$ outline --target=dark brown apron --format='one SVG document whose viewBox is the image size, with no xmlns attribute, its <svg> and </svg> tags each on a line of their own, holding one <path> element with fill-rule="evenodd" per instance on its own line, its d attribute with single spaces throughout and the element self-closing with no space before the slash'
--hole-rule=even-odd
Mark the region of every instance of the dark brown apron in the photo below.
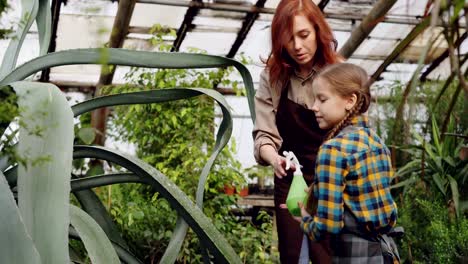
<svg viewBox="0 0 468 264">
<path fill-rule="evenodd" d="M 316 121 L 314 112 L 288 99 L 287 95 L 290 85 L 282 92 L 276 115 L 276 123 L 280 136 L 284 140 L 278 154 L 282 155 L 284 151 L 293 151 L 302 166 L 303 177 L 309 186 L 313 182 L 314 175 L 316 155 L 326 133 L 326 131 L 321 130 Z M 280 257 L 281 263 L 290 263 L 294 264 L 298 263 L 303 236 L 304 234 L 300 228 L 299 224 L 291 215 L 287 209 L 279 208 L 280 204 L 284 204 L 292 181 L 292 172 L 288 172 L 287 176 L 280 179 L 274 176 L 274 197 Z M 329 244 L 329 237 L 319 243 L 309 243 L 309 254 L 310 258 L 314 264 L 323 263 L 331 263 L 331 250 Z"/>
</svg>

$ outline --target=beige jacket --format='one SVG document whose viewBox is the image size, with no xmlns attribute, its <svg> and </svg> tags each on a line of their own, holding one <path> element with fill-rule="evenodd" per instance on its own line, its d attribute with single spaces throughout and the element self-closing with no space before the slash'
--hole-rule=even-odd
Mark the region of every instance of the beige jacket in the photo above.
<svg viewBox="0 0 468 264">
<path fill-rule="evenodd" d="M 254 155 L 257 162 L 262 165 L 268 165 L 260 156 L 260 148 L 264 145 L 272 145 L 277 152 L 280 148 L 282 143 L 282 139 L 278 131 L 276 124 L 276 114 L 281 95 L 271 88 L 269 81 L 269 74 L 267 69 L 264 69 L 260 76 L 259 87 L 256 92 L 255 99 L 255 104 L 256 120 L 253 131 L 254 145 Z M 312 83 L 318 69 L 314 69 L 308 77 L 304 78 L 299 77 L 297 74 L 293 74 L 290 79 L 290 89 L 288 89 L 288 98 L 293 101 L 311 110 L 314 100 L 312 94 Z"/>
</svg>

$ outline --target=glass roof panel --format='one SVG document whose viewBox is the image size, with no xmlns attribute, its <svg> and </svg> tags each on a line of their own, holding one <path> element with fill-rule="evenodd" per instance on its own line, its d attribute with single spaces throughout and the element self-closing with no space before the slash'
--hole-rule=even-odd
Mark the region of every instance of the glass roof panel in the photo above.
<svg viewBox="0 0 468 264">
<path fill-rule="evenodd" d="M 227 18 L 217 17 L 201 16 L 203 17 L 198 16 L 194 18 L 193 23 L 196 27 L 200 26 L 211 27 L 215 27 L 220 29 L 218 30 L 223 30 L 223 28 L 226 28 L 226 31 L 232 31 L 232 29 L 234 29 L 238 30 L 241 28 L 242 24 L 242 20 L 233 19 Z"/>
<path fill-rule="evenodd" d="M 83 15 L 104 16 L 114 16 L 117 12 L 118 4 L 117 2 L 113 2 L 106 0 L 67 0 L 66 5 L 62 5 L 61 10 L 61 14 L 78 14 Z"/>
<path fill-rule="evenodd" d="M 371 37 L 382 38 L 391 38 L 396 40 L 399 39 L 403 39 L 414 27 L 415 26 L 402 24 L 388 23 L 380 23 L 375 26 L 375 27 L 370 34 Z M 391 34 L 388 33 L 391 32 Z"/>
<path fill-rule="evenodd" d="M 152 4 L 136 3 L 130 24 L 130 26 L 150 27 L 155 24 L 159 24 L 173 28 L 177 28 L 180 27 L 187 9 L 187 7 L 172 6 Z"/>
<path fill-rule="evenodd" d="M 194 48 L 206 51 L 210 54 L 217 55 L 225 56 L 229 51 L 237 35 L 238 34 L 233 33 L 213 32 L 188 32 L 185 39 L 181 44 L 180 51 L 186 52 L 191 50 L 191 48 Z"/>
<path fill-rule="evenodd" d="M 388 13 L 389 15 L 393 15 L 414 16 L 412 17 L 418 16 L 422 16 L 424 13 L 425 8 L 428 2 L 429 1 L 413 0 L 398 0 L 389 11 Z"/>
<path fill-rule="evenodd" d="M 246 38 L 240 48 L 238 53 L 242 53 L 249 59 L 256 63 L 261 63 L 260 57 L 266 59 L 270 53 L 271 47 L 271 39 L 270 22 L 264 21 L 256 21 L 252 26 Z"/>
<path fill-rule="evenodd" d="M 397 44 L 397 42 L 395 41 L 390 41 L 378 39 L 366 39 L 353 54 L 353 55 L 362 56 L 381 56 L 386 57 L 394 48 Z"/>
</svg>

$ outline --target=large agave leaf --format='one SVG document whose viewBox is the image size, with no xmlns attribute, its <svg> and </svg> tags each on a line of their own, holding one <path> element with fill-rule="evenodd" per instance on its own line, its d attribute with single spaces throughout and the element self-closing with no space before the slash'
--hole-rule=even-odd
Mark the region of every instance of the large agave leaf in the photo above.
<svg viewBox="0 0 468 264">
<path fill-rule="evenodd" d="M 73 114 L 63 93 L 55 86 L 50 84 L 23 82 L 17 82 L 11 84 L 18 96 L 18 102 L 21 113 L 20 123 L 24 124 L 20 127 L 18 149 L 19 157 L 27 158 L 25 162 L 20 162 L 18 169 L 18 201 L 19 209 L 25 223 L 26 229 L 31 236 L 39 252 L 43 263 L 69 263 L 68 251 L 69 199 L 73 144 Z"/>
<path fill-rule="evenodd" d="M 22 8 L 21 21 L 18 26 L 16 33 L 11 39 L 8 47 L 5 53 L 0 70 L 0 79 L 2 79 L 15 68 L 18 56 L 21 49 L 22 44 L 26 35 L 28 31 L 35 19 L 38 11 L 39 4 L 39 0 L 22 0 L 21 3 Z"/>
<path fill-rule="evenodd" d="M 163 102 L 189 98 L 203 94 L 207 95 L 215 99 L 222 109 L 223 115 L 223 119 L 217 134 L 215 146 L 213 152 L 204 168 L 203 169 L 200 178 L 196 196 L 197 205 L 201 206 L 203 202 L 203 193 L 206 180 L 212 165 L 217 156 L 229 140 L 232 132 L 232 120 L 231 115 L 228 109 L 229 106 L 222 95 L 213 90 L 198 88 L 176 88 L 172 89 L 155 90 L 104 96 L 83 102 L 72 107 L 76 117 L 77 116 L 90 111 L 101 107 L 131 104 L 143 104 Z"/>
<path fill-rule="evenodd" d="M 119 258 L 122 262 L 122 263 L 129 264 L 142 264 L 142 262 L 138 260 L 135 256 L 126 249 L 117 244 L 112 241 L 110 241 L 116 252 Z M 72 227 L 70 227 L 69 231 L 69 235 L 70 239 L 81 240 L 81 238 L 76 230 Z"/>
<path fill-rule="evenodd" d="M 74 158 L 95 158 L 109 161 L 123 167 L 150 182 L 151 186 L 165 198 L 184 220 L 189 225 L 208 248 L 210 252 L 215 258 L 215 263 L 241 263 L 240 259 L 226 240 L 219 232 L 208 218 L 203 214 L 202 210 L 191 201 L 188 196 L 183 193 L 180 189 L 163 174 L 148 164 L 134 157 L 127 156 L 114 151 L 102 147 L 84 146 L 75 146 Z"/>
<path fill-rule="evenodd" d="M 0 263 L 10 263 L 15 264 L 30 263 L 32 264 L 41 263 L 41 260 L 32 240 L 26 230 L 18 210 L 16 203 L 2 172 L 0 170 L 0 224 Z"/>
<path fill-rule="evenodd" d="M 152 68 L 211 68 L 233 66 L 240 72 L 245 86 L 252 120 L 255 121 L 254 100 L 254 89 L 251 75 L 245 66 L 238 61 L 218 56 L 199 54 L 177 53 L 166 53 L 139 51 L 120 49 L 81 49 L 62 51 L 48 54 L 34 59 L 20 66 L 4 78 L 0 78 L 0 86 L 16 81 L 22 80 L 32 74 L 44 69 L 56 66 L 76 64 L 101 64 L 103 61 L 110 65 L 121 65 Z"/>
<path fill-rule="evenodd" d="M 47 53 L 49 46 L 51 34 L 51 20 L 52 22 L 51 13 L 51 8 L 49 0 L 39 0 L 39 6 L 36 21 L 38 29 L 40 49 L 40 55 L 43 55 Z"/>
<path fill-rule="evenodd" d="M 85 212 L 79 208 L 75 206 L 71 205 L 70 210 L 71 224 L 77 231 L 80 237 L 84 244 L 92 264 L 105 264 L 120 263 L 119 259 L 111 243 L 104 232 L 96 222 Z"/>
<path fill-rule="evenodd" d="M 72 179 L 71 184 L 71 191 L 74 192 L 93 188 L 103 186 L 114 184 L 123 183 L 144 183 L 149 184 L 149 182 L 142 178 L 132 173 L 114 173 L 116 174 L 97 175 L 76 179 Z"/>
<path fill-rule="evenodd" d="M 177 88 L 171 89 L 146 91 L 106 96 L 93 99 L 73 106 L 73 110 L 76 116 L 89 111 L 102 107 L 129 104 L 142 104 L 164 102 L 188 98 L 204 94 L 209 96 L 216 100 L 223 112 L 223 118 L 218 131 L 213 152 L 209 158 L 202 171 L 198 184 L 196 196 L 196 204 L 201 208 L 203 204 L 204 187 L 210 170 L 216 158 L 229 140 L 232 130 L 232 120 L 231 115 L 228 109 L 228 105 L 223 96 L 217 92 L 212 90 L 199 88 Z M 188 228 L 187 224 L 182 221 L 178 220 L 175 230 L 169 245 L 162 259 L 166 263 L 172 263 L 174 262 L 181 247 Z"/>
<path fill-rule="evenodd" d="M 101 227 L 107 235 L 110 240 L 124 248 L 128 249 L 128 246 L 124 239 L 121 237 L 120 233 L 106 209 L 99 198 L 92 190 L 88 189 L 84 189 L 80 191 L 75 191 L 74 194 L 81 206 Z"/>
</svg>

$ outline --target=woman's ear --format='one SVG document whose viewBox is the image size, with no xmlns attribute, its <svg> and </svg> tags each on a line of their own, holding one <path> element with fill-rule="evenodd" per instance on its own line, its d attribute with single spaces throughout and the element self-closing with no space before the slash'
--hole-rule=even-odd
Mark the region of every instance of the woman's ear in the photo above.
<svg viewBox="0 0 468 264">
<path fill-rule="evenodd" d="M 345 109 L 348 111 L 350 111 L 354 107 L 357 102 L 357 96 L 354 92 L 351 96 L 350 95 L 346 101 Z"/>
</svg>

